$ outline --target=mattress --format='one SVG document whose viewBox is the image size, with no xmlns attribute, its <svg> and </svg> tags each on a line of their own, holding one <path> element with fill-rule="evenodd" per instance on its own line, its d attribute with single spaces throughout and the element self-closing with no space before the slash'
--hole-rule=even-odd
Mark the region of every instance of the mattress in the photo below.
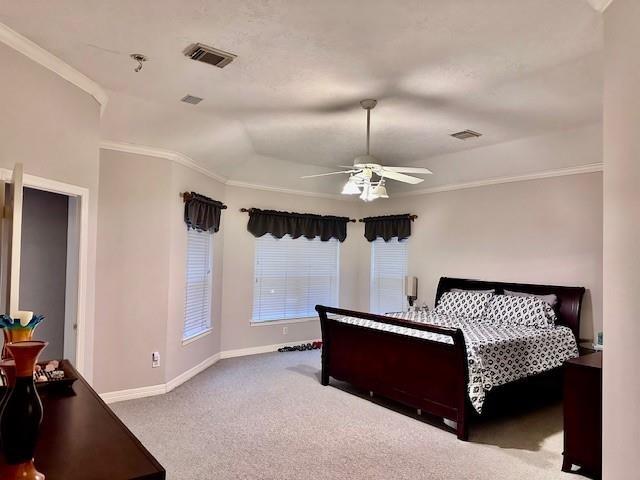
<svg viewBox="0 0 640 480">
<path fill-rule="evenodd" d="M 541 328 L 498 324 L 489 320 L 457 318 L 432 312 L 406 312 L 387 314 L 391 317 L 426 323 L 434 325 L 461 329 L 464 335 L 467 353 L 469 377 L 468 393 L 472 406 L 481 414 L 487 391 L 495 387 L 559 367 L 567 360 L 578 356 L 578 348 L 574 333 L 568 327 L 560 326 L 549 328 Z M 447 343 L 454 342 L 451 337 L 399 326 L 386 324 L 354 317 L 343 317 L 336 320 L 346 323 Z"/>
</svg>

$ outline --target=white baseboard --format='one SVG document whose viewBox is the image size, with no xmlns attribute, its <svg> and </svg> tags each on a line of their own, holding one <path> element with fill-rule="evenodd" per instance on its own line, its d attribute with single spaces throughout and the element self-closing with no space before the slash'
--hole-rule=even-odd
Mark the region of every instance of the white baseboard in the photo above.
<svg viewBox="0 0 640 480">
<path fill-rule="evenodd" d="M 161 384 L 130 389 L 103 393 L 99 395 L 107 404 L 112 403 L 164 394 L 169 392 L 181 385 L 203 371 L 212 366 L 219 360 L 229 358 L 266 353 L 274 352 L 282 347 L 310 343 L 317 340 L 306 340 L 278 344 L 223 351 L 215 354 L 209 357 L 197 365 L 182 373 L 165 384 Z"/>
<path fill-rule="evenodd" d="M 107 403 L 113 403 L 122 401 L 135 399 L 158 395 L 166 393 L 166 384 L 160 384 L 149 386 L 131 389 L 116 391 L 100 394 L 100 397 Z"/>
<path fill-rule="evenodd" d="M 206 359 L 202 362 L 186 371 L 169 381 L 166 385 L 166 392 L 169 392 L 192 378 L 216 363 L 221 357 L 221 353 L 218 353 Z"/>
</svg>

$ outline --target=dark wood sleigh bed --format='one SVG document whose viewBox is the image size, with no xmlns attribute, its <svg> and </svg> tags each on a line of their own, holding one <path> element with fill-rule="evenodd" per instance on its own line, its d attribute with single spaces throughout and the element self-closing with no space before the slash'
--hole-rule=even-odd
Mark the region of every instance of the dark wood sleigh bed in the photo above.
<svg viewBox="0 0 640 480">
<path fill-rule="evenodd" d="M 317 305 L 316 309 L 320 317 L 323 343 L 321 383 L 328 386 L 331 377 L 435 416 L 456 422 L 455 432 L 460 440 L 468 440 L 470 408 L 467 391 L 468 373 L 467 353 L 462 330 L 414 322 L 378 315 Z M 581 304 L 585 289 L 580 287 L 509 283 L 442 277 L 437 288 L 435 305 L 444 293 L 452 289 L 477 290 L 495 289 L 497 294 L 503 294 L 504 289 L 541 295 L 554 294 L 558 297 L 557 311 L 557 324 L 569 327 L 579 340 Z M 328 315 L 353 317 L 445 335 L 453 339 L 451 344 L 340 322 Z"/>
</svg>

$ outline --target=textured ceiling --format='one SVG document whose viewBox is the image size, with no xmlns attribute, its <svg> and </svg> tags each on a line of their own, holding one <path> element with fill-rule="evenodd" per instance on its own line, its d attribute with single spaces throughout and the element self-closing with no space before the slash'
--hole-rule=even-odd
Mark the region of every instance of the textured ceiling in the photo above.
<svg viewBox="0 0 640 480">
<path fill-rule="evenodd" d="M 602 12 L 608 8 L 608 7 L 612 2 L 612 0 L 586 0 L 593 8 L 600 12 Z"/>
<path fill-rule="evenodd" d="M 488 178 L 503 170 L 474 162 L 459 161 L 454 170 L 439 159 L 444 155 L 593 124 L 601 119 L 602 19 L 590 5 L 594 0 L 465 0 L 323 1 L 175 0 L 97 1 L 93 0 L 25 1 L 3 3 L 0 7 L 0 21 L 44 47 L 108 89 L 110 100 L 101 126 L 103 139 L 145 145 L 182 152 L 204 167 L 236 181 L 333 193 L 340 189 L 336 178 L 302 181 L 299 176 L 327 171 L 363 153 L 365 117 L 357 102 L 364 97 L 378 98 L 380 102 L 372 114 L 372 152 L 384 163 L 393 165 L 418 164 L 434 169 L 429 185 Z M 188 60 L 181 52 L 192 42 L 201 42 L 238 54 L 238 58 L 223 70 Z M 484 133 L 480 139 L 461 142 L 448 134 L 467 128 Z M 139 74 L 133 72 L 132 52 L 147 54 L 150 59 Z M 187 93 L 205 98 L 197 107 L 177 101 Z M 530 172 L 536 165 L 525 164 L 513 174 Z M 566 166 L 560 163 L 544 167 L 555 168 Z"/>
</svg>

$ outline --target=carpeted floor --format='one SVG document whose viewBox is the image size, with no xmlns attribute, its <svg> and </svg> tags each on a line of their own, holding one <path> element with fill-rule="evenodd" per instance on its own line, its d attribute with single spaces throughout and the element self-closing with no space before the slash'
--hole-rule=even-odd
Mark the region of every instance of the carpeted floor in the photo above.
<svg viewBox="0 0 640 480">
<path fill-rule="evenodd" d="M 458 441 L 455 436 L 417 418 L 410 412 L 404 414 L 382 406 L 336 387 L 322 387 L 318 380 L 320 359 L 318 351 L 277 353 L 223 360 L 167 395 L 113 404 L 115 411 L 165 467 L 171 480 L 236 479 L 434 479 L 499 480 L 578 479 L 583 477 L 561 473 L 562 429 L 561 405 L 553 404 L 524 413 L 512 413 L 472 424 L 469 443 Z"/>
</svg>

